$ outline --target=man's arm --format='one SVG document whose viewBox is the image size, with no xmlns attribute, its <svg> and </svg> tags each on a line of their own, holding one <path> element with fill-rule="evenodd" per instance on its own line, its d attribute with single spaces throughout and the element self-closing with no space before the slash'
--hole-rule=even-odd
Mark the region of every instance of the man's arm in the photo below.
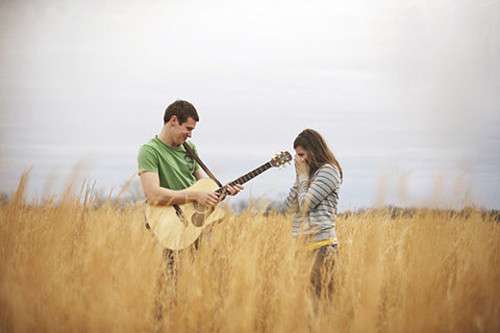
<svg viewBox="0 0 500 333">
<path fill-rule="evenodd" d="M 202 168 L 199 168 L 195 170 L 194 175 L 196 179 L 196 180 L 200 180 L 200 179 L 204 178 L 204 174 L 202 170 L 200 169 Z"/>
<path fill-rule="evenodd" d="M 182 204 L 195 201 L 203 205 L 209 206 L 213 206 L 217 204 L 219 195 L 217 193 L 209 191 L 173 190 L 161 187 L 158 174 L 154 172 L 146 172 L 148 171 L 140 173 L 140 176 L 142 187 L 148 202 L 157 205 L 167 205 Z M 197 173 L 199 169 L 195 171 L 195 177 L 199 180 Z M 204 177 L 203 176 L 202 172 L 200 178 Z"/>
</svg>

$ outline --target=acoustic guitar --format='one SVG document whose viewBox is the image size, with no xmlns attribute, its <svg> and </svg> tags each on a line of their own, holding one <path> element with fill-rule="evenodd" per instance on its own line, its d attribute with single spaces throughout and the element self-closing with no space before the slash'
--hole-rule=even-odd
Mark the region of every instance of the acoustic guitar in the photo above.
<svg viewBox="0 0 500 333">
<path fill-rule="evenodd" d="M 215 222 L 223 219 L 224 215 L 224 211 L 220 208 L 216 206 L 210 207 L 201 205 L 196 202 L 190 202 L 185 204 L 165 206 L 148 205 L 146 209 L 146 219 L 153 233 L 161 245 L 166 248 L 172 250 L 181 250 L 189 246 L 195 242 L 206 227 Z M 292 157 L 289 152 L 281 152 L 268 162 L 233 181 L 229 185 L 242 185 L 267 170 L 273 167 L 280 167 L 285 165 L 291 161 Z M 219 187 L 215 181 L 209 178 L 204 178 L 199 180 L 186 190 L 193 191 L 213 191 L 220 194 L 219 203 L 227 196 L 227 186 Z"/>
</svg>

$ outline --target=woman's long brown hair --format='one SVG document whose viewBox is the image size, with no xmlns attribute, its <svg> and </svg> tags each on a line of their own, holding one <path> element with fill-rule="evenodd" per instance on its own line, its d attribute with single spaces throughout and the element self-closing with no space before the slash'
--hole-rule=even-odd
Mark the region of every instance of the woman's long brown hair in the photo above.
<svg viewBox="0 0 500 333">
<path fill-rule="evenodd" d="M 341 179 L 343 179 L 343 173 L 340 165 L 331 151 L 323 138 L 317 131 L 310 129 L 305 129 L 298 135 L 293 144 L 294 149 L 299 146 L 306 150 L 308 154 L 308 162 L 310 171 L 309 175 L 310 179 L 319 168 L 325 164 L 330 164 L 336 167 L 339 171 Z"/>
</svg>

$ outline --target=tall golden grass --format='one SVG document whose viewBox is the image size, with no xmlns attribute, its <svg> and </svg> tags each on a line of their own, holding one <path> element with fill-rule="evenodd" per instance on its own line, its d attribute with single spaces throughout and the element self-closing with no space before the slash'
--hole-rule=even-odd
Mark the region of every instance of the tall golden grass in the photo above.
<svg viewBox="0 0 500 333">
<path fill-rule="evenodd" d="M 475 209 L 466 209 L 459 212 L 418 209 L 407 215 L 385 210 L 370 210 L 355 214 L 342 214 L 337 221 L 336 228 L 340 244 L 335 266 L 333 295 L 317 298 L 309 281 L 314 254 L 304 250 L 291 237 L 289 218 L 275 213 L 267 214 L 253 207 L 240 214 L 227 213 L 227 218 L 204 235 L 197 251 L 187 250 L 176 255 L 173 275 L 167 270 L 161 249 L 144 225 L 144 206 L 139 204 L 118 205 L 109 200 L 99 206 L 89 189 L 78 195 L 66 194 L 61 201 L 49 200 L 43 204 L 24 198 L 22 182 L 18 191 L 11 200 L 0 207 L 0 330 L 7 332 L 43 331 L 58 332 L 105 332 L 109 331 L 130 332 L 204 332 L 208 331 L 233 332 L 267 331 L 274 332 L 434 332 L 496 332 L 500 331 L 500 224 L 491 216 Z"/>
</svg>

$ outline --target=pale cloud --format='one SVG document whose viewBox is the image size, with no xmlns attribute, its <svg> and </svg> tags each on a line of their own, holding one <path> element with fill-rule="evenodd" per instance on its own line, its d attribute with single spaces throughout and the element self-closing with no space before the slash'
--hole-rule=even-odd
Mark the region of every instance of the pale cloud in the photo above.
<svg viewBox="0 0 500 333">
<path fill-rule="evenodd" d="M 176 98 L 188 99 L 197 106 L 201 117 L 194 139 L 207 161 L 231 177 L 246 167 L 241 164 L 227 166 L 240 158 L 252 167 L 280 150 L 292 150 L 291 143 L 300 130 L 309 126 L 323 133 L 346 168 L 346 173 L 357 177 L 346 181 L 344 199 L 362 205 L 372 202 L 378 176 L 386 168 L 393 168 L 394 172 L 412 172 L 404 182 L 413 188 L 445 169 L 453 175 L 466 170 L 471 176 L 489 206 L 499 207 L 499 162 L 500 94 L 500 38 L 499 1 L 250 1 L 105 1 L 91 3 L 76 1 L 4 2 L 0 5 L 1 121 L 0 178 L 10 191 L 15 179 L 26 166 L 49 168 L 50 160 L 65 164 L 65 171 L 82 156 L 90 157 L 106 176 L 99 179 L 108 186 L 114 186 L 134 171 L 137 147 L 160 130 L 163 108 Z M 122 163 L 122 169 L 109 178 L 109 156 Z M 266 184 L 256 180 L 255 187 L 267 191 Z M 281 191 L 284 182 L 271 185 Z"/>
</svg>

